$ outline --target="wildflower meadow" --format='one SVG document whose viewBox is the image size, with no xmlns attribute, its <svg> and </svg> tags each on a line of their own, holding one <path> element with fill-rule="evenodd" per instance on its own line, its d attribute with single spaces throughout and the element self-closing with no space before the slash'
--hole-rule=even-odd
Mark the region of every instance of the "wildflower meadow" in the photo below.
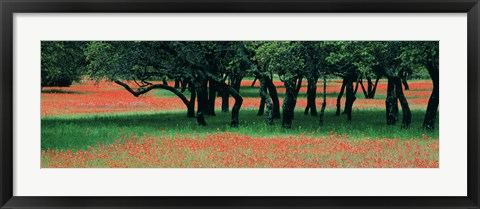
<svg viewBox="0 0 480 209">
<path fill-rule="evenodd" d="M 41 134 L 41 168 L 439 168 L 440 139 L 439 135 L 438 62 L 438 42 L 304 42 L 300 41 L 228 42 L 68 42 L 52 41 L 42 43 Z"/>
</svg>

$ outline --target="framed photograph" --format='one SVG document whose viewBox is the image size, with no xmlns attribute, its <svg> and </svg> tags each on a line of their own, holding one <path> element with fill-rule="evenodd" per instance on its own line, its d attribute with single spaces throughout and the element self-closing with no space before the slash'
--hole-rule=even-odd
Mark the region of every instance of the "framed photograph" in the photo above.
<svg viewBox="0 0 480 209">
<path fill-rule="evenodd" d="M 0 200 L 1 208 L 281 208 L 373 208 L 479 208 L 478 102 L 479 98 L 479 0 L 456 1 L 452 0 L 384 1 L 358 0 L 322 1 L 263 0 L 253 1 L 182 0 L 176 1 L 161 0 L 141 1 L 122 0 L 100 1 L 6 1 L 1 1 L 1 129 Z"/>
</svg>

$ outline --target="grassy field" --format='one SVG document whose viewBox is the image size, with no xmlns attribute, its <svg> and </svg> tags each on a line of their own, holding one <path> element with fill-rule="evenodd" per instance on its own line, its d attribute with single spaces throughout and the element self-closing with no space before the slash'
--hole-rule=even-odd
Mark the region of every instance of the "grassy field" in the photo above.
<svg viewBox="0 0 480 209">
<path fill-rule="evenodd" d="M 429 132 L 422 129 L 421 124 L 424 112 L 416 110 L 412 112 L 412 123 L 409 129 L 400 129 L 400 124 L 389 126 L 385 126 L 385 112 L 378 110 L 358 110 L 354 112 L 355 117 L 353 121 L 347 121 L 344 116 L 337 116 L 331 111 L 326 112 L 324 126 L 319 126 L 318 117 L 308 116 L 296 111 L 293 129 L 285 129 L 280 126 L 281 121 L 276 119 L 276 125 L 272 126 L 267 125 L 263 116 L 257 116 L 255 110 L 244 110 L 240 116 L 241 122 L 239 128 L 233 128 L 229 126 L 230 114 L 226 113 L 219 113 L 215 116 L 207 117 L 208 126 L 204 127 L 198 126 L 194 118 L 187 118 L 185 112 L 146 113 L 147 114 L 135 113 L 92 115 L 81 115 L 63 116 L 46 118 L 42 120 L 42 149 L 70 150 L 86 149 L 99 143 L 113 143 L 123 135 L 142 135 L 146 133 L 154 137 L 173 136 L 180 134 L 209 134 L 219 132 L 235 132 L 251 136 L 272 136 L 309 135 L 313 137 L 328 137 L 332 132 L 350 136 L 350 140 L 360 140 L 367 137 L 374 138 L 398 138 L 402 139 L 421 138 L 425 135 L 434 138 L 438 138 L 438 132 Z"/>
<path fill-rule="evenodd" d="M 305 95 L 301 90 L 292 129 L 285 129 L 280 127 L 281 120 L 276 120 L 273 126 L 266 125 L 264 116 L 256 116 L 259 101 L 258 94 L 258 86 L 250 88 L 251 81 L 245 81 L 242 85 L 241 93 L 245 100 L 240 113 L 240 126 L 234 129 L 229 126 L 231 114 L 217 111 L 217 116 L 210 116 L 206 118 L 208 126 L 202 127 L 198 126 L 195 119 L 186 117 L 186 111 L 181 101 L 167 91 L 155 91 L 137 99 L 114 84 L 105 83 L 100 86 L 89 83 L 78 84 L 71 87 L 46 89 L 42 93 L 42 129 L 41 133 L 42 167 L 46 168 L 57 167 L 257 167 L 317 167 L 438 167 L 439 131 L 428 132 L 421 128 L 431 86 L 428 81 L 415 81 L 410 83 L 412 90 L 406 92 L 412 111 L 412 123 L 409 129 L 401 129 L 399 124 L 392 126 L 385 125 L 385 83 L 381 82 L 375 99 L 365 100 L 359 89 L 354 107 L 352 121 L 347 121 L 345 115 L 335 116 L 335 102 L 341 83 L 334 81 L 328 82 L 327 107 L 323 126 L 319 125 L 318 117 L 302 114 L 306 101 Z M 284 93 L 281 83 L 277 83 L 280 99 Z M 220 108 L 221 99 L 217 99 L 216 108 Z"/>
</svg>

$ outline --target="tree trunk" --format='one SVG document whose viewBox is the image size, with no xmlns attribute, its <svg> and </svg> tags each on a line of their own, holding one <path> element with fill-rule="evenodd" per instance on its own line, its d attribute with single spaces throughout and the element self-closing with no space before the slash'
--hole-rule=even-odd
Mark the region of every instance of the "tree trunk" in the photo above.
<svg viewBox="0 0 480 209">
<path fill-rule="evenodd" d="M 223 90 L 221 91 L 222 99 L 222 112 L 229 112 L 229 95 L 230 95 L 228 91 Z"/>
<path fill-rule="evenodd" d="M 374 99 L 374 98 L 378 84 L 378 82 L 380 78 L 380 76 L 377 76 L 375 83 L 372 90 L 369 94 L 369 98 Z"/>
<path fill-rule="evenodd" d="M 324 119 L 324 113 L 326 105 L 326 76 L 324 73 L 323 80 L 323 100 L 320 112 L 320 118 L 319 116 L 320 125 L 323 125 Z"/>
<path fill-rule="evenodd" d="M 273 118 L 275 119 L 279 119 L 280 117 L 280 105 L 277 92 L 276 87 L 273 82 L 271 78 L 267 76 L 265 76 L 265 82 L 268 89 L 268 91 L 272 100 L 273 106 Z"/>
<path fill-rule="evenodd" d="M 231 96 L 235 99 L 235 102 L 233 107 L 232 110 L 231 127 L 238 127 L 239 121 L 239 112 L 243 102 L 243 99 L 236 89 L 235 91 L 235 89 L 231 86 L 226 84 L 225 83 L 222 79 L 218 79 L 213 75 L 207 73 L 207 74 L 211 81 L 215 82 L 219 87 L 223 89 L 223 91 L 228 91 Z M 241 80 L 241 79 L 242 78 L 238 79 Z"/>
<path fill-rule="evenodd" d="M 429 73 L 433 83 L 433 88 L 431 96 L 430 96 L 423 124 L 423 128 L 429 130 L 434 130 L 435 126 L 435 122 L 438 109 L 439 101 L 439 80 L 438 69 L 436 63 L 432 63 L 431 65 L 427 67 Z"/>
<path fill-rule="evenodd" d="M 355 91 L 354 89 L 354 94 L 356 94 L 357 93 L 360 81 L 361 80 L 357 80 L 356 82 Z"/>
<path fill-rule="evenodd" d="M 233 97 L 235 98 L 235 102 L 233 107 L 232 110 L 231 127 L 238 127 L 239 119 L 239 113 L 241 106 L 243 102 L 243 98 L 239 95 L 237 91 L 236 91 L 232 88 L 230 92 Z"/>
<path fill-rule="evenodd" d="M 317 116 L 316 101 L 316 93 L 317 87 L 318 77 L 313 77 L 308 79 L 307 96 L 307 105 L 304 112 L 305 115 L 308 115 L 309 112 L 309 110 L 312 116 Z"/>
<path fill-rule="evenodd" d="M 303 78 L 298 78 L 300 79 L 297 79 L 295 88 L 293 103 L 293 107 L 292 109 L 294 110 L 296 107 L 298 95 L 302 85 L 302 82 Z M 292 114 L 292 119 L 294 119 L 295 112 L 293 111 Z"/>
<path fill-rule="evenodd" d="M 228 91 L 231 96 L 235 99 L 234 105 L 232 109 L 231 127 L 238 127 L 239 119 L 239 112 L 243 102 L 243 98 L 240 95 L 235 89 L 230 86 L 229 86 L 224 83 L 220 83 L 220 84 L 224 90 Z"/>
<path fill-rule="evenodd" d="M 342 84 L 341 89 L 337 98 L 336 109 L 337 107 L 336 112 L 336 116 L 339 116 L 340 115 L 341 107 L 341 99 L 343 96 L 344 91 L 345 89 L 346 83 L 346 79 L 344 78 L 342 82 Z"/>
<path fill-rule="evenodd" d="M 402 72 L 401 75 L 402 75 L 401 77 L 401 81 L 403 85 L 405 88 L 405 90 L 409 90 L 409 86 L 407 82 L 408 73 L 406 72 Z"/>
<path fill-rule="evenodd" d="M 398 99 L 402 108 L 403 117 L 402 124 L 402 128 L 408 128 L 411 122 L 411 112 L 406 98 L 403 92 L 402 82 L 400 77 L 396 77 L 395 80 L 395 92 L 396 96 Z"/>
<path fill-rule="evenodd" d="M 181 91 L 182 93 L 185 92 L 186 88 L 190 86 L 191 84 L 192 86 L 192 84 L 186 81 L 183 81 L 179 84 L 181 84 Z"/>
<path fill-rule="evenodd" d="M 197 102 L 198 103 L 197 110 L 197 123 L 202 126 L 206 126 L 207 125 L 205 120 L 204 117 L 207 111 L 208 103 L 208 95 L 206 82 L 201 82 L 200 86 L 196 88 L 197 94 L 198 95 Z"/>
<path fill-rule="evenodd" d="M 404 88 L 405 86 L 405 90 L 409 90 L 409 86 L 406 79 L 402 79 L 402 80 L 401 83 L 402 81 Z"/>
<path fill-rule="evenodd" d="M 372 81 L 370 77 L 367 77 L 367 98 L 371 99 L 371 94 L 373 89 L 373 85 Z"/>
<path fill-rule="evenodd" d="M 240 93 L 241 82 L 243 78 L 244 77 L 242 77 L 238 75 L 237 75 L 233 77 L 232 83 L 233 87 L 236 92 Z"/>
<path fill-rule="evenodd" d="M 425 116 L 423 124 L 423 127 L 428 130 L 434 130 L 435 128 L 435 122 L 438 108 L 439 100 L 439 89 L 437 85 L 434 85 L 432 93 L 429 99 Z"/>
<path fill-rule="evenodd" d="M 364 94 L 365 99 L 369 99 L 368 94 L 368 93 L 365 88 L 363 84 L 363 79 L 360 79 L 360 86 L 361 84 L 362 91 Z M 368 77 L 367 80 L 369 79 Z M 371 83 L 371 80 L 370 81 Z"/>
<path fill-rule="evenodd" d="M 367 94 L 366 98 L 371 99 L 373 99 L 375 95 L 376 90 L 380 76 L 377 76 L 375 83 L 374 85 L 370 77 L 367 77 Z"/>
<path fill-rule="evenodd" d="M 262 116 L 264 114 L 264 110 L 266 103 L 265 99 L 262 97 L 261 97 L 260 102 L 259 109 L 257 113 L 257 116 Z M 260 95 L 261 96 L 261 92 Z"/>
<path fill-rule="evenodd" d="M 258 77 L 257 75 L 254 79 L 254 80 L 251 85 L 251 87 L 255 87 L 254 86 L 258 78 Z"/>
<path fill-rule="evenodd" d="M 347 114 L 348 120 L 352 120 L 352 114 L 353 104 L 356 99 L 353 86 L 354 79 L 350 78 L 347 79 L 346 88 L 346 95 L 345 110 L 345 114 Z"/>
<path fill-rule="evenodd" d="M 260 77 L 259 75 L 260 87 L 260 93 L 261 99 L 264 104 L 266 104 L 267 109 L 266 113 L 266 118 L 267 124 L 272 125 L 273 125 L 273 105 L 271 100 L 267 92 L 267 86 L 265 82 L 266 79 L 265 78 L 266 76 L 261 75 Z M 264 105 L 261 105 L 262 115 L 263 113 Z M 260 114 L 260 109 L 259 112 Z"/>
<path fill-rule="evenodd" d="M 286 88 L 286 92 L 282 107 L 282 116 L 283 114 L 282 121 L 282 127 L 287 128 L 291 128 L 292 126 L 293 114 L 294 110 L 295 98 L 296 90 L 295 85 L 296 79 L 292 79 L 284 82 L 285 88 Z"/>
<path fill-rule="evenodd" d="M 217 92 L 217 88 L 215 83 L 211 80 L 209 81 L 208 94 L 208 99 L 207 114 L 213 116 L 215 116 L 215 103 Z"/>
<path fill-rule="evenodd" d="M 175 83 L 174 86 L 175 88 L 179 88 L 180 86 L 180 80 L 179 79 L 175 79 Z"/>
<path fill-rule="evenodd" d="M 189 90 L 191 94 L 190 99 L 189 105 L 188 106 L 187 117 L 191 118 L 195 117 L 195 109 L 196 91 L 193 85 L 189 85 Z"/>
<path fill-rule="evenodd" d="M 387 95 L 385 103 L 386 103 L 386 113 L 387 125 L 394 125 L 398 119 L 398 104 L 397 99 L 395 93 L 395 84 L 393 78 L 388 78 Z"/>
</svg>

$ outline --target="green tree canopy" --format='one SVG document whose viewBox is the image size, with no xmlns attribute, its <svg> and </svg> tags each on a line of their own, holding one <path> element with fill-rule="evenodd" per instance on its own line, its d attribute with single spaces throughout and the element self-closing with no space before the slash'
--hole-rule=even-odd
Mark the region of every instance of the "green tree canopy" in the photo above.
<svg viewBox="0 0 480 209">
<path fill-rule="evenodd" d="M 41 41 L 41 87 L 54 86 L 62 87 L 69 86 L 74 82 L 80 80 L 86 68 L 86 63 L 85 58 L 83 55 L 83 51 L 86 45 L 86 42 L 68 41 Z"/>
</svg>

